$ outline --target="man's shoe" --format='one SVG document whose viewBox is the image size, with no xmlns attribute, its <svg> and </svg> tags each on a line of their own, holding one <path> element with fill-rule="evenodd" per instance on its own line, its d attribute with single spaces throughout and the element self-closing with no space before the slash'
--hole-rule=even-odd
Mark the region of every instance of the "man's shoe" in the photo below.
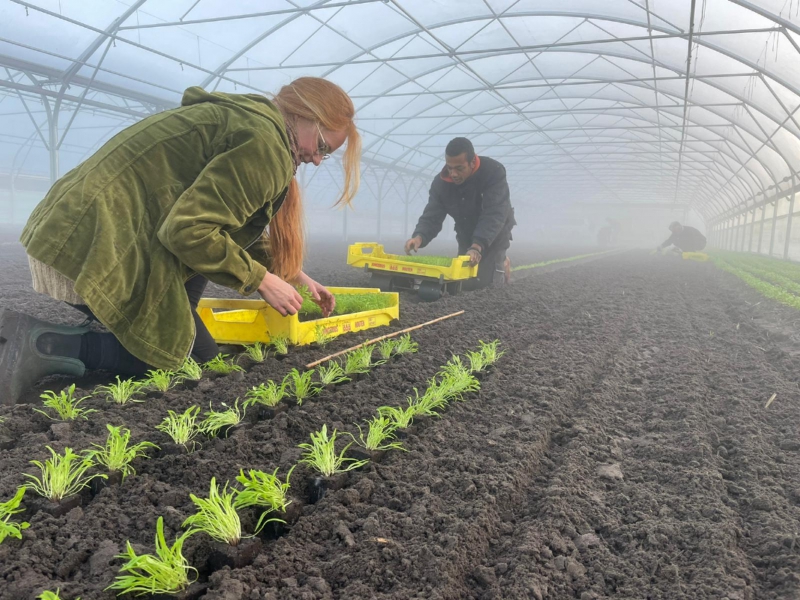
<svg viewBox="0 0 800 600">
<path fill-rule="evenodd" d="M 11 405 L 16 403 L 26 390 L 42 378 L 49 375 L 59 374 L 79 377 L 85 374 L 85 366 L 80 360 L 63 356 L 46 354 L 37 347 L 37 340 L 42 334 L 49 333 L 65 335 L 82 335 L 90 330 L 86 328 L 52 324 L 9 309 L 3 309 L 0 313 L 0 405 Z"/>
</svg>

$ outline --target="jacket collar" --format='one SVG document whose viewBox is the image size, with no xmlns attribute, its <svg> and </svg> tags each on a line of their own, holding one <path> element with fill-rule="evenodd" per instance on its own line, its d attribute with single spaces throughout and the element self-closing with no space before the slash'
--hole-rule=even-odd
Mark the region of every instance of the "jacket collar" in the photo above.
<svg viewBox="0 0 800 600">
<path fill-rule="evenodd" d="M 453 183 L 452 178 L 448 176 L 447 166 L 445 165 L 442 170 L 440 174 L 440 178 L 446 182 Z M 475 172 L 477 172 L 480 166 L 480 158 L 477 154 L 475 157 L 475 168 L 472 173 L 470 177 L 474 176 Z"/>
</svg>

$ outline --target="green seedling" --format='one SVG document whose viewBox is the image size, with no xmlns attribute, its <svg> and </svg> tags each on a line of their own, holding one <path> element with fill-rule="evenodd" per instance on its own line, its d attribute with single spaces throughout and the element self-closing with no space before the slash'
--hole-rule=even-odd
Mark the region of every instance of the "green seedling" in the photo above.
<svg viewBox="0 0 800 600">
<path fill-rule="evenodd" d="M 335 307 L 332 314 L 337 315 L 350 314 L 381 309 L 388 307 L 393 301 L 389 295 L 372 293 L 362 293 L 358 294 L 349 293 L 345 294 L 334 294 L 335 302 Z M 300 310 L 301 315 L 317 317 L 322 314 L 321 308 L 308 297 L 305 298 Z"/>
<path fill-rule="evenodd" d="M 498 349 L 499 344 L 499 340 L 494 340 L 493 342 L 487 343 L 480 341 L 480 351 L 483 355 L 484 363 L 487 366 L 492 365 L 497 362 L 499 358 L 503 356 L 505 352 Z"/>
<path fill-rule="evenodd" d="M 412 424 L 414 416 L 418 413 L 412 399 L 409 398 L 407 408 L 383 406 L 378 408 L 379 415 L 384 416 L 391 420 L 391 422 L 394 428 L 400 430 L 408 428 Z"/>
<path fill-rule="evenodd" d="M 350 375 L 369 372 L 372 365 L 372 357 L 375 347 L 371 345 L 359 348 L 348 353 L 345 360 L 344 371 L 346 375 Z"/>
<path fill-rule="evenodd" d="M 398 256 L 399 260 L 421 264 L 439 266 L 449 267 L 455 259 L 450 257 L 438 256 L 429 256 L 422 255 L 418 256 Z"/>
<path fill-rule="evenodd" d="M 245 345 L 245 353 L 249 358 L 255 362 L 260 363 L 264 362 L 268 356 L 267 346 L 260 342 L 256 341 L 251 345 Z"/>
<path fill-rule="evenodd" d="M 450 402 L 445 390 L 435 385 L 431 385 L 422 396 L 419 396 L 417 389 L 414 388 L 415 398 L 408 397 L 409 404 L 414 407 L 415 415 L 422 416 L 440 416 L 440 411 L 446 408 Z"/>
<path fill-rule="evenodd" d="M 268 381 L 267 384 L 261 384 L 252 388 L 246 393 L 243 407 L 246 409 L 256 404 L 268 407 L 275 407 L 283 398 L 287 396 L 285 385 L 280 385 L 273 381 Z"/>
<path fill-rule="evenodd" d="M 335 429 L 329 438 L 325 424 L 319 432 L 311 433 L 311 444 L 305 443 L 299 444 L 299 448 L 304 450 L 300 462 L 306 464 L 315 471 L 326 477 L 330 477 L 338 473 L 343 473 L 367 464 L 368 460 L 358 460 L 345 457 L 345 453 L 352 443 L 347 444 L 343 450 L 337 455 L 335 445 L 337 433 Z"/>
<path fill-rule="evenodd" d="M 288 350 L 289 338 L 284 335 L 276 335 L 271 337 L 270 342 L 274 349 L 277 354 L 284 355 L 288 355 Z"/>
<path fill-rule="evenodd" d="M 388 339 L 381 342 L 378 347 L 378 351 L 381 358 L 384 362 L 388 361 L 391 357 L 399 341 L 395 339 Z"/>
<path fill-rule="evenodd" d="M 196 406 L 192 406 L 180 415 L 169 409 L 168 416 L 155 428 L 165 433 L 172 439 L 174 443 L 183 445 L 188 449 L 187 443 L 192 442 L 192 450 L 195 445 L 194 438 L 200 433 L 196 422 L 200 408 Z"/>
<path fill-rule="evenodd" d="M 78 406 L 91 396 L 86 396 L 78 399 L 74 398 L 75 384 L 71 384 L 66 390 L 62 390 L 58 395 L 51 391 L 45 392 L 39 396 L 43 399 L 43 406 L 54 411 L 57 416 L 57 418 L 42 410 L 36 408 L 32 409 L 52 420 L 71 421 L 79 418 L 83 419 L 87 419 L 89 414 L 97 411 L 93 409 L 83 409 Z"/>
<path fill-rule="evenodd" d="M 315 341 L 320 347 L 324 347 L 334 339 L 334 336 L 326 331 L 326 328 L 320 324 L 315 326 Z"/>
<path fill-rule="evenodd" d="M 106 479 L 107 475 L 86 475 L 86 473 L 94 464 L 90 457 L 75 454 L 70 447 L 65 447 L 63 456 L 56 453 L 51 447 L 47 446 L 52 456 L 43 463 L 35 460 L 29 462 L 40 469 L 41 478 L 28 474 L 22 474 L 31 480 L 25 486 L 39 495 L 48 499 L 53 502 L 59 502 L 64 498 L 72 495 L 87 487 L 90 481 L 96 477 Z"/>
<path fill-rule="evenodd" d="M 394 449 L 405 450 L 401 442 L 397 441 L 390 441 L 395 439 L 395 426 L 390 418 L 379 414 L 366 422 L 367 424 L 367 432 L 366 437 L 360 425 L 356 425 L 359 431 L 359 437 L 357 438 L 349 434 L 357 444 L 370 451 L 382 451 Z"/>
<path fill-rule="evenodd" d="M 479 350 L 475 351 L 469 351 L 465 354 L 470 365 L 469 369 L 471 373 L 481 372 L 488 366 L 484 359 L 484 354 Z"/>
<path fill-rule="evenodd" d="M 203 369 L 193 358 L 187 357 L 178 371 L 177 374 L 181 379 L 192 381 L 199 381 L 202 377 Z"/>
<path fill-rule="evenodd" d="M 159 449 L 155 444 L 145 441 L 130 446 L 130 430 L 106 424 L 109 434 L 104 446 L 93 444 L 97 450 L 92 450 L 87 453 L 87 457 L 106 467 L 109 472 L 118 472 L 122 474 L 123 479 L 130 474 L 135 474 L 135 470 L 131 464 L 134 459 L 146 455 L 145 450 L 149 448 Z"/>
<path fill-rule="evenodd" d="M 289 395 L 293 396 L 297 401 L 297 405 L 301 405 L 304 400 L 318 394 L 322 389 L 312 381 L 314 369 L 309 370 L 302 373 L 295 368 L 287 374 L 283 381 L 283 384 L 287 390 Z"/>
<path fill-rule="evenodd" d="M 236 490 L 232 489 L 229 492 L 227 482 L 220 494 L 215 479 L 211 478 L 209 498 L 200 498 L 190 493 L 190 498 L 197 507 L 197 512 L 183 521 L 183 527 L 190 526 L 192 530 L 207 533 L 213 540 L 235 546 L 239 543 L 242 537 L 242 531 L 240 519 L 235 506 Z"/>
<path fill-rule="evenodd" d="M 0 544 L 7 538 L 22 539 L 22 530 L 29 528 L 29 522 L 11 522 L 11 517 L 16 514 L 24 511 L 26 509 L 19 508 L 26 491 L 26 486 L 21 486 L 10 500 L 0 503 Z"/>
<path fill-rule="evenodd" d="M 125 553 L 116 557 L 127 560 L 119 570 L 128 575 L 118 575 L 114 583 L 106 589 L 119 591 L 118 596 L 129 593 L 146 594 L 173 594 L 181 592 L 193 582 L 189 578 L 190 572 L 198 573 L 189 564 L 182 552 L 183 544 L 195 531 L 189 530 L 177 538 L 171 547 L 167 545 L 164 535 L 163 517 L 158 517 L 155 544 L 156 556 L 151 554 L 137 555 L 128 540 Z"/>
<path fill-rule="evenodd" d="M 214 411 L 210 406 L 208 411 L 204 413 L 205 418 L 198 426 L 199 431 L 211 437 L 216 437 L 220 430 L 235 426 L 242 422 L 245 415 L 244 411 L 239 409 L 239 400 L 237 399 L 233 407 L 228 407 L 223 411 Z M 222 405 L 227 406 L 224 402 Z"/>
<path fill-rule="evenodd" d="M 178 380 L 175 372 L 166 370 L 151 370 L 147 372 L 147 377 L 143 382 L 145 387 L 152 390 L 162 392 L 167 392 Z"/>
<path fill-rule="evenodd" d="M 338 362 L 333 361 L 329 361 L 327 366 L 320 366 L 318 369 L 318 377 L 321 385 L 324 386 L 334 385 L 346 382 L 351 380 L 345 374 L 344 370 Z"/>
<path fill-rule="evenodd" d="M 129 402 L 143 402 L 135 396 L 141 395 L 145 386 L 144 382 L 131 379 L 121 381 L 117 374 L 116 379 L 118 383 L 98 386 L 94 389 L 97 393 L 104 394 L 108 400 L 121 405 L 127 404 Z"/>
<path fill-rule="evenodd" d="M 56 588 L 58 589 L 54 592 L 48 590 L 44 591 L 38 596 L 37 595 L 37 600 L 61 600 L 60 593 L 60 588 Z M 76 597 L 75 600 L 81 600 L 81 597 Z"/>
<path fill-rule="evenodd" d="M 480 388 L 480 382 L 468 371 L 454 371 L 455 372 L 444 374 L 439 382 L 432 381 L 430 388 L 433 394 L 440 394 L 448 400 L 463 400 L 463 395 L 469 392 L 478 391 Z"/>
<path fill-rule="evenodd" d="M 242 469 L 239 475 L 235 479 L 245 488 L 238 492 L 234 504 L 236 509 L 254 506 L 263 507 L 267 509 L 260 517 L 254 530 L 257 535 L 268 522 L 285 522 L 277 518 L 270 519 L 266 518 L 270 512 L 285 512 L 291 501 L 287 495 L 290 486 L 289 479 L 295 467 L 293 466 L 287 474 L 285 484 L 277 477 L 278 468 L 271 474 L 256 470 L 250 470 L 247 476 Z"/>
<path fill-rule="evenodd" d="M 227 375 L 236 372 L 242 372 L 245 370 L 240 366 L 234 363 L 234 359 L 225 360 L 228 355 L 220 354 L 215 357 L 203 365 L 203 369 L 214 372 L 218 374 Z"/>
<path fill-rule="evenodd" d="M 401 355 L 404 354 L 410 354 L 418 352 L 419 347 L 418 343 L 412 340 L 410 334 L 406 334 L 398 338 L 395 348 L 395 354 Z"/>
</svg>

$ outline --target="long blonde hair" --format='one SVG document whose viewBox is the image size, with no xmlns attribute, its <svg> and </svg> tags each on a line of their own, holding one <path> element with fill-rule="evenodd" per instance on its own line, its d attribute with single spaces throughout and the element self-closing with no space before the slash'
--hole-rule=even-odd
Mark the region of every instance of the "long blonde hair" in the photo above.
<svg viewBox="0 0 800 600">
<path fill-rule="evenodd" d="M 332 131 L 346 131 L 347 146 L 343 156 L 344 184 L 335 206 L 349 206 L 358 190 L 360 183 L 361 138 L 354 124 L 355 110 L 352 100 L 342 88 L 324 79 L 315 77 L 302 77 L 281 88 L 273 100 L 284 115 L 302 118 L 319 124 Z M 269 224 L 269 247 L 273 262 L 273 272 L 285 280 L 293 279 L 302 268 L 304 252 L 303 213 L 300 188 L 295 177 L 290 183 L 284 202 Z"/>
</svg>

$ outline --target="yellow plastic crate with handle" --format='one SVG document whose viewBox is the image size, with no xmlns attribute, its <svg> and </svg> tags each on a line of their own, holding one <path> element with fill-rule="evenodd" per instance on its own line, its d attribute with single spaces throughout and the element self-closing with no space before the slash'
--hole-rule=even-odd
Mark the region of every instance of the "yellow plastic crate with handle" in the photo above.
<svg viewBox="0 0 800 600">
<path fill-rule="evenodd" d="M 385 253 L 383 245 L 376 243 L 356 243 L 349 246 L 348 251 L 347 263 L 357 268 L 367 268 L 372 271 L 385 271 L 389 274 L 395 274 L 413 277 L 422 277 L 447 281 L 457 281 L 477 277 L 478 265 L 470 266 L 468 256 L 461 256 L 453 258 L 448 266 L 424 264 L 411 261 L 405 256 Z"/>
<path fill-rule="evenodd" d="M 197 310 L 200 317 L 217 343 L 230 344 L 251 344 L 255 342 L 269 343 L 272 335 L 284 337 L 293 345 L 305 345 L 316 342 L 319 330 L 329 337 L 336 337 L 343 334 L 387 325 L 393 320 L 399 318 L 399 298 L 397 293 L 385 292 L 372 288 L 340 288 L 332 287 L 328 290 L 336 295 L 355 294 L 381 294 L 387 297 L 388 306 L 384 308 L 304 321 L 300 321 L 298 315 L 284 316 L 261 299 L 222 299 L 206 298 L 200 300 Z"/>
</svg>

